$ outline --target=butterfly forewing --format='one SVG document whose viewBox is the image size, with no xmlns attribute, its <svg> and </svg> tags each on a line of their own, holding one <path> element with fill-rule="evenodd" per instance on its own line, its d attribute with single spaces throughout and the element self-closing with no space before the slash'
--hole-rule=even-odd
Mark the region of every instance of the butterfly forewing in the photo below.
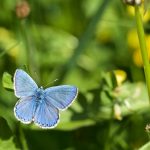
<svg viewBox="0 0 150 150">
<path fill-rule="evenodd" d="M 73 101 L 76 97 L 78 92 L 77 88 L 74 86 L 67 85 L 63 85 L 61 86 L 56 86 L 48 88 L 45 91 L 46 97 L 47 101 L 48 101 L 54 106 L 59 109 L 63 110 L 67 108 Z"/>
<path fill-rule="evenodd" d="M 17 69 L 14 76 L 14 85 L 15 95 L 20 98 L 21 97 L 25 97 L 33 95 L 35 91 L 38 87 L 37 85 L 33 80 L 27 73 L 20 69 Z"/>
</svg>

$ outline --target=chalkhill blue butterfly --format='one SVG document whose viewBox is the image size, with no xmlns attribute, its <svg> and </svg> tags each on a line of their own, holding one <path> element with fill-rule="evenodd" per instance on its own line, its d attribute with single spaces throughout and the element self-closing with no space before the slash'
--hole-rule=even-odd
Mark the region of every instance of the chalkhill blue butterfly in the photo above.
<svg viewBox="0 0 150 150">
<path fill-rule="evenodd" d="M 23 123 L 28 124 L 32 122 L 32 121 L 37 125 L 42 128 L 53 128 L 58 124 L 59 120 L 59 110 L 64 110 L 69 106 L 70 106 L 77 96 L 78 90 L 75 86 L 67 85 L 63 85 L 50 87 L 45 89 L 42 87 L 39 88 L 32 78 L 24 71 L 20 69 L 17 69 L 14 76 L 14 88 L 15 94 L 19 99 L 14 108 L 14 113 L 17 119 Z"/>
</svg>

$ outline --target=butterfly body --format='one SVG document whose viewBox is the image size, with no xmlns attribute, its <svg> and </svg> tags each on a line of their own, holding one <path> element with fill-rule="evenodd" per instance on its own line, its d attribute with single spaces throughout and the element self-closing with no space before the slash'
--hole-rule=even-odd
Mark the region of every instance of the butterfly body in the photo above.
<svg viewBox="0 0 150 150">
<path fill-rule="evenodd" d="M 69 107 L 76 97 L 78 92 L 76 87 L 75 86 L 65 85 L 50 87 L 46 89 L 42 89 L 44 88 L 42 87 L 39 88 L 35 82 L 33 80 L 27 73 L 20 69 L 17 69 L 14 76 L 14 85 L 15 95 L 20 99 L 16 104 L 14 108 L 14 113 L 17 119 L 22 122 L 26 124 L 30 123 L 33 121 L 34 123 L 42 128 L 51 128 L 55 127 L 58 123 L 59 119 L 59 110 L 64 110 Z"/>
<path fill-rule="evenodd" d="M 39 101 L 40 103 L 44 101 L 45 97 L 45 93 L 43 88 L 41 88 L 43 87 L 39 88 L 35 91 L 35 95 L 34 95 L 38 103 Z"/>
</svg>

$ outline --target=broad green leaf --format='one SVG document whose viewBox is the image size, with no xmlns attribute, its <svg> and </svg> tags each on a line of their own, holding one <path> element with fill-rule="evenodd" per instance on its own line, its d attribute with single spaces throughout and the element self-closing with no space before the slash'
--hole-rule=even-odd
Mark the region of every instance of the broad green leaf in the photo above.
<svg viewBox="0 0 150 150">
<path fill-rule="evenodd" d="M 138 82 L 140 83 L 128 83 L 128 82 L 124 84 L 116 89 L 115 94 L 116 92 L 116 100 L 119 101 L 122 111 L 124 115 L 130 114 L 134 112 L 146 111 L 149 107 L 149 103 L 147 90 L 145 84 Z"/>
<path fill-rule="evenodd" d="M 10 138 L 6 140 L 1 140 L 0 138 L 0 150 L 18 150 L 20 149 L 16 147 L 14 143 L 14 139 L 15 138 L 11 137 Z"/>
<path fill-rule="evenodd" d="M 95 121 L 91 120 L 93 119 L 88 118 L 86 110 L 85 111 L 83 110 L 82 109 L 81 113 L 79 109 L 77 109 L 78 103 L 74 103 L 74 104 L 71 108 L 73 109 L 71 110 L 67 110 L 60 113 L 60 121 L 56 129 L 65 130 L 73 130 L 81 127 L 88 126 L 95 124 Z"/>
<path fill-rule="evenodd" d="M 3 87 L 9 90 L 13 90 L 13 86 L 12 77 L 9 73 L 5 72 L 3 74 L 2 81 Z"/>
<path fill-rule="evenodd" d="M 147 143 L 140 148 L 139 150 L 150 150 L 150 142 Z"/>
<path fill-rule="evenodd" d="M 75 130 L 75 129 L 83 127 L 88 126 L 94 125 L 96 123 L 92 120 L 88 119 L 84 120 L 76 121 L 72 121 L 68 123 L 63 123 L 63 122 L 58 125 L 56 129 L 65 130 Z"/>
</svg>

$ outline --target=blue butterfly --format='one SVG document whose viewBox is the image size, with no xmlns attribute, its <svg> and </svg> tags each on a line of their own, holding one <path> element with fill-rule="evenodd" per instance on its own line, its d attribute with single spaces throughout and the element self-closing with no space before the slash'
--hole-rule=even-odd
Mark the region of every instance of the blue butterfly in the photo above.
<svg viewBox="0 0 150 150">
<path fill-rule="evenodd" d="M 32 78 L 24 71 L 20 69 L 17 69 L 14 76 L 14 89 L 16 97 L 20 98 L 20 99 L 16 104 L 14 108 L 14 113 L 17 119 L 23 123 L 28 124 L 32 122 L 32 121 L 37 125 L 42 128 L 53 128 L 58 124 L 59 120 L 59 110 L 65 110 L 68 106 L 72 105 L 71 104 L 77 96 L 78 90 L 75 86 L 65 85 L 49 87 L 50 88 L 44 89 L 41 87 L 39 88 Z"/>
</svg>

